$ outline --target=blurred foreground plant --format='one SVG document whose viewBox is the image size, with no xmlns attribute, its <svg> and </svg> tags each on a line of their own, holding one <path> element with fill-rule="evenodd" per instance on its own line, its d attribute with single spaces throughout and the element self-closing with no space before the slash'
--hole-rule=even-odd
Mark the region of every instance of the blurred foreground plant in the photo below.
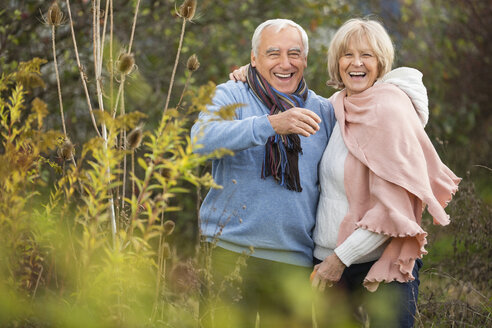
<svg viewBox="0 0 492 328">
<path fill-rule="evenodd" d="M 64 121 L 71 113 L 63 109 L 62 85 L 56 72 L 63 132 L 46 130 L 43 121 L 48 113 L 47 105 L 37 97 L 28 103 L 32 97 L 28 90 L 45 85 L 40 74 L 40 66 L 47 61 L 36 59 L 19 65 L 17 71 L 2 74 L 0 81 L 0 121 L 1 125 L 0 172 L 0 290 L 0 326 L 71 326 L 89 327 L 126 326 L 130 327 L 162 325 L 183 320 L 196 323 L 197 317 L 189 312 L 175 316 L 178 303 L 170 301 L 179 290 L 165 285 L 169 281 L 166 263 L 170 262 L 172 273 L 185 272 L 168 238 L 174 231 L 174 222 L 167 216 L 180 209 L 175 196 L 190 191 L 182 184 L 217 188 L 209 174 L 196 175 L 197 168 L 210 158 L 226 154 L 220 151 L 208 156 L 193 154 L 188 130 L 192 119 L 210 102 L 215 86 L 209 83 L 191 95 L 189 103 L 181 97 L 179 107 L 164 110 L 155 131 L 144 131 L 140 121 L 147 116 L 137 111 L 127 112 L 124 107 L 125 78 L 134 72 L 135 60 L 130 51 L 135 29 L 140 1 L 136 2 L 134 21 L 128 48 L 117 63 L 120 74 L 113 74 L 112 33 L 112 1 L 108 0 L 104 11 L 99 0 L 92 1 L 95 79 L 89 79 L 79 58 L 69 0 L 66 5 L 82 85 L 95 131 L 94 137 L 84 143 L 70 140 L 71 131 L 67 130 Z M 110 32 L 110 65 L 103 66 L 106 30 L 108 24 Z M 46 14 L 46 22 L 65 15 L 55 1 Z M 184 21 L 192 19 L 188 10 L 195 10 L 196 2 L 190 2 L 195 6 L 179 8 Z M 53 59 L 57 70 L 54 25 L 50 23 L 53 45 Z M 130 175 L 126 170 L 126 155 L 132 156 L 132 169 Z M 96 97 L 99 109 L 92 109 L 92 92 Z M 113 86 L 119 82 L 117 99 L 113 100 Z M 111 77 L 109 88 L 104 85 L 103 74 Z M 128 193 L 124 182 L 127 176 L 131 181 L 131 189 Z M 182 307 L 185 312 L 196 303 Z M 195 57 L 194 71 L 199 67 Z M 126 131 L 134 130 L 127 138 Z M 196 291 L 197 284 L 189 286 Z"/>
</svg>

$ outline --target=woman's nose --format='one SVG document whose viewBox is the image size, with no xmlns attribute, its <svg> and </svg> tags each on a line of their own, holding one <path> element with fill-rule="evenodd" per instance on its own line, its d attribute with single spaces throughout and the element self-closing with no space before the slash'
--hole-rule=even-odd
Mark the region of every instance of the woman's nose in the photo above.
<svg viewBox="0 0 492 328">
<path fill-rule="evenodd" d="M 363 64 L 362 60 L 360 56 L 354 56 L 353 61 L 353 63 L 351 63 L 355 66 L 362 66 Z"/>
</svg>

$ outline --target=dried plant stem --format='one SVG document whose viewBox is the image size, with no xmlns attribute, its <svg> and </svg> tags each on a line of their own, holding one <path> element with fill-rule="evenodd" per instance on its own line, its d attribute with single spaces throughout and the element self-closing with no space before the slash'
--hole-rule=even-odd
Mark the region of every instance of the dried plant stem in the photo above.
<svg viewBox="0 0 492 328">
<path fill-rule="evenodd" d="M 121 134 L 121 147 L 123 151 L 125 154 L 123 160 L 123 175 L 122 196 L 122 203 L 121 207 L 123 211 L 124 208 L 125 197 L 126 187 L 127 165 L 127 160 L 126 151 L 127 147 L 126 134 L 126 129 L 122 129 Z M 124 115 L 125 113 L 124 93 L 124 89 L 122 89 L 123 95 L 121 103 L 121 114 Z M 132 186 L 132 194 L 133 192 L 133 185 Z M 133 152 L 132 154 L 132 161 L 133 159 Z M 133 184 L 133 179 L 132 178 L 132 182 Z"/>
<path fill-rule="evenodd" d="M 104 32 L 102 34 L 101 47 L 104 47 L 105 41 L 106 32 L 107 26 L 108 12 L 109 4 L 109 0 L 106 0 L 106 5 L 104 13 L 104 22 L 102 31 Z M 99 61 L 102 67 L 103 59 L 103 52 L 101 52 Z"/>
<path fill-rule="evenodd" d="M 119 87 L 112 113 L 112 117 L 114 118 L 116 117 L 117 109 L 118 108 L 120 99 L 121 99 L 125 83 L 125 77 L 122 73 Z"/>
<path fill-rule="evenodd" d="M 132 44 L 133 46 L 134 35 L 138 14 L 140 4 L 140 0 L 137 1 L 137 2 L 133 20 L 132 28 L 128 47 L 127 54 L 131 54 Z M 113 119 L 116 115 L 116 110 L 118 107 L 118 103 L 122 93 L 122 89 L 124 88 L 125 82 L 125 75 L 121 74 L 121 80 L 116 99 L 113 109 Z M 111 70 L 113 70 L 113 66 L 111 64 Z M 113 81 L 113 78 L 111 78 L 111 81 Z M 111 53 L 111 57 L 112 59 L 112 55 Z M 112 48 L 111 51 L 112 53 Z"/>
<path fill-rule="evenodd" d="M 99 84 L 97 80 L 98 76 L 99 56 L 99 51 L 98 53 L 99 47 L 99 8 L 98 6 L 99 0 L 93 0 L 92 3 L 93 22 L 92 26 L 93 40 L 93 47 L 94 69 L 96 77 L 96 85 L 98 88 Z M 99 110 L 102 110 L 101 106 Z"/>
<path fill-rule="evenodd" d="M 155 165 L 152 161 L 145 172 L 145 177 L 140 191 L 138 197 L 136 201 L 136 206 L 134 207 L 137 209 L 133 212 L 129 221 L 130 223 L 130 229 L 128 235 L 128 240 L 131 241 L 132 239 L 134 227 L 133 228 L 134 223 L 137 219 L 137 218 L 139 211 L 140 206 L 142 202 L 142 198 L 146 195 L 147 189 L 149 186 L 149 184 L 155 170 Z M 133 193 L 132 195 L 132 202 L 133 200 Z"/>
<path fill-rule="evenodd" d="M 191 79 L 192 73 L 193 72 L 189 72 L 187 79 L 185 83 L 185 85 L 182 91 L 180 98 L 176 107 L 176 108 L 180 108 L 179 107 L 181 103 L 185 93 L 189 85 Z"/>
<path fill-rule="evenodd" d="M 76 41 L 71 12 L 70 5 L 70 1 L 66 0 L 67 9 L 69 17 L 70 24 L 72 37 L 74 45 L 75 54 L 78 67 L 81 77 L 81 79 L 86 97 L 92 123 L 99 137 L 101 137 L 101 133 L 99 131 L 94 115 L 89 94 L 86 81 L 85 75 L 82 67 L 80 61 L 79 54 Z"/>
<path fill-rule="evenodd" d="M 114 100 L 113 91 L 114 93 L 114 76 L 113 55 L 113 32 L 114 28 L 113 15 L 113 0 L 109 0 L 110 6 L 110 29 L 109 58 L 109 62 L 110 84 L 110 108 L 113 108 Z"/>
<path fill-rule="evenodd" d="M 55 72 L 57 83 L 58 96 L 59 100 L 61 119 L 64 136 L 66 137 L 67 135 L 63 107 L 63 103 L 61 91 L 61 86 L 58 68 L 56 51 L 55 34 L 55 26 L 53 25 L 51 26 L 52 42 L 52 47 Z"/>
<path fill-rule="evenodd" d="M 131 165 L 132 175 L 131 182 L 132 182 L 131 186 L 132 194 L 132 198 L 133 198 L 135 191 L 135 177 L 136 179 L 135 172 L 135 149 L 133 149 L 131 155 Z"/>
<path fill-rule="evenodd" d="M 34 299 L 39 285 L 40 279 L 41 281 L 42 274 L 44 270 L 44 268 L 45 267 L 41 266 L 41 269 L 38 275 L 38 276 L 34 290 L 32 296 L 33 301 Z"/>
<path fill-rule="evenodd" d="M 163 235 L 164 214 L 165 214 L 164 209 L 161 213 L 160 226 L 161 224 L 161 233 L 159 237 L 158 258 L 157 268 L 158 268 L 156 280 L 155 295 L 154 305 L 153 308 L 151 320 L 153 321 L 157 312 L 159 296 L 161 288 L 161 279 L 163 275 L 163 269 L 165 269 L 162 264 L 163 261 L 164 263 L 163 254 L 163 244 L 165 239 Z"/>
<path fill-rule="evenodd" d="M 125 74 L 121 74 L 121 80 L 117 95 L 116 100 L 114 105 L 112 114 L 113 118 L 116 116 L 116 111 L 121 96 L 121 114 L 124 115 L 125 113 L 124 98 Z M 127 52 L 129 55 L 131 53 L 138 14 L 140 4 L 140 0 L 138 0 L 136 5 L 130 38 L 129 44 Z M 122 198 L 122 203 L 121 207 L 124 211 L 125 193 L 126 187 L 127 165 L 127 158 L 125 154 L 123 161 L 123 175 Z M 126 129 L 123 129 L 122 133 L 123 139 L 122 145 L 123 151 L 126 151 Z M 134 175 L 134 149 L 132 152 L 132 172 Z M 134 177 L 132 177 L 132 197 L 133 199 L 134 187 Z M 112 21 L 112 0 L 111 1 L 111 23 Z M 112 59 L 112 44 L 109 52 L 111 52 L 110 56 Z M 111 65 L 111 74 L 113 74 L 113 65 Z M 113 75 L 110 80 L 113 84 Z M 111 98 L 112 96 L 113 90 L 111 87 Z M 112 39 L 112 30 L 111 28 L 111 41 Z M 113 106 L 112 101 L 110 106 Z M 112 22 L 110 26 L 113 26 Z"/>
<path fill-rule="evenodd" d="M 134 38 L 134 33 L 135 31 L 137 18 L 140 4 L 140 0 L 138 0 L 136 6 L 134 17 L 133 21 L 131 34 L 128 49 L 128 54 L 130 54 Z"/>
<path fill-rule="evenodd" d="M 104 105 L 102 89 L 102 66 L 103 52 L 100 33 L 100 0 L 95 0 L 97 1 L 93 1 L 93 39 L 94 59 L 96 86 L 97 95 L 99 107 L 101 111 L 104 111 Z M 104 131 L 105 127 L 104 121 L 102 124 Z M 107 142 L 107 136 L 103 139 Z"/>
<path fill-rule="evenodd" d="M 123 211 L 125 206 L 126 188 L 126 170 L 127 168 L 126 153 L 123 160 L 123 169 L 122 182 L 121 201 L 121 210 Z M 123 135 L 122 139 L 125 140 L 125 138 Z M 124 145 L 125 141 L 123 141 L 122 146 Z"/>
<path fill-rule="evenodd" d="M 202 199 L 201 188 L 199 184 L 196 188 L 196 209 L 195 207 L 197 218 L 197 226 L 198 224 L 197 231 L 198 231 L 197 236 L 197 245 L 200 245 L 202 233 L 201 226 L 201 220 L 200 209 L 202 201 Z M 198 166 L 196 169 L 197 177 L 200 172 Z"/>
<path fill-rule="evenodd" d="M 139 194 L 137 200 L 136 208 L 138 209 L 141 204 L 143 198 L 145 194 L 153 174 L 155 170 L 155 164 L 151 162 L 149 166 L 148 166 L 145 174 L 145 178 L 142 184 L 142 186 Z M 132 215 L 130 222 L 132 223 L 136 220 L 138 212 L 133 212 Z"/>
<path fill-rule="evenodd" d="M 100 0 L 97 0 L 93 2 L 93 41 L 95 73 L 97 97 L 99 106 L 101 111 L 104 111 L 104 103 L 102 91 L 102 51 L 103 53 L 100 34 Z M 114 197 L 111 190 L 109 190 L 109 204 L 111 228 L 113 238 L 113 242 L 115 245 L 117 231 L 116 226 L 116 217 L 114 203 Z M 102 137 L 104 140 L 104 148 L 107 153 L 108 149 L 108 138 L 106 125 L 103 121 L 101 124 L 102 132 Z M 106 165 L 106 171 L 108 182 L 109 184 L 111 175 L 109 162 Z"/>
<path fill-rule="evenodd" d="M 186 24 L 186 20 L 184 17 L 183 20 L 180 38 L 176 57 L 175 62 L 172 73 L 169 87 L 166 101 L 164 109 L 164 113 L 167 111 L 173 86 L 174 82 L 175 75 L 179 61 L 184 36 Z"/>
<path fill-rule="evenodd" d="M 65 120 L 63 105 L 63 101 L 62 97 L 61 88 L 60 76 L 59 75 L 57 57 L 56 53 L 55 30 L 55 25 L 51 26 L 52 41 L 53 61 L 54 59 L 55 74 L 57 82 L 57 87 L 60 109 L 61 119 L 62 125 L 62 129 L 66 140 L 68 138 L 67 135 Z M 76 167 L 77 165 L 75 161 L 74 157 L 72 154 L 71 159 L 71 160 L 74 166 Z M 82 188 L 80 185 L 80 190 L 82 190 Z"/>
</svg>

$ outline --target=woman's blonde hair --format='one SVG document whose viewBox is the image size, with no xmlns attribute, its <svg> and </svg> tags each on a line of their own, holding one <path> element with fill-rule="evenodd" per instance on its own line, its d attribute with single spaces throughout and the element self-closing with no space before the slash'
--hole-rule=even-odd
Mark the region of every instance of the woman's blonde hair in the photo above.
<svg viewBox="0 0 492 328">
<path fill-rule="evenodd" d="M 381 23 L 375 20 L 364 18 L 355 18 L 349 20 L 342 25 L 335 34 L 332 39 L 328 51 L 328 66 L 329 80 L 326 84 L 336 88 L 341 89 L 345 87 L 341 78 L 339 70 L 339 60 L 347 49 L 351 41 L 360 42 L 366 39 L 369 45 L 374 52 L 378 60 L 378 79 L 391 70 L 394 58 L 394 49 L 393 44 L 387 32 Z"/>
</svg>

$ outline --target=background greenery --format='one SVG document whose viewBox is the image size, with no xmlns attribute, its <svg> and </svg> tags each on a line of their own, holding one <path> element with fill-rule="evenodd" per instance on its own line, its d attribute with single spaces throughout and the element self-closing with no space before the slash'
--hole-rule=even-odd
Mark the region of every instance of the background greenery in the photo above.
<svg viewBox="0 0 492 328">
<path fill-rule="evenodd" d="M 233 68 L 249 61 L 251 35 L 258 24 L 269 18 L 289 18 L 304 26 L 310 38 L 309 66 L 305 74 L 309 87 L 327 98 L 335 91 L 326 86 L 326 51 L 331 35 L 347 18 L 372 15 L 383 21 L 394 41 L 397 55 L 395 66 L 412 66 L 423 72 L 430 103 L 430 120 L 426 129 L 441 157 L 463 180 L 459 193 L 448 209 L 453 221 L 449 227 L 436 229 L 429 224 L 429 255 L 424 258 L 425 266 L 420 301 L 419 325 L 426 326 L 434 324 L 465 326 L 490 324 L 492 272 L 490 262 L 492 256 L 490 219 L 492 199 L 491 151 L 492 31 L 492 2 L 488 0 L 402 0 L 398 1 L 372 0 L 367 1 L 349 0 L 330 1 L 256 0 L 201 0 L 192 22 L 188 23 L 170 106 L 176 106 L 187 79 L 186 58 L 196 53 L 201 63 L 199 70 L 191 76 L 191 89 L 195 90 L 211 81 L 217 84 L 225 81 Z M 144 130 L 157 130 L 166 99 L 181 30 L 180 21 L 175 10 L 182 3 L 165 0 L 145 0 L 140 3 L 133 50 L 137 69 L 126 78 L 125 101 L 127 112 L 139 111 L 147 115 Z M 43 23 L 41 14 L 47 11 L 50 1 L 6 0 L 0 6 L 0 73 L 7 74 L 17 70 L 21 62 L 37 57 L 48 60 L 40 67 L 43 81 L 32 79 L 27 100 L 29 104 L 36 96 L 46 102 L 48 110 L 44 129 L 61 130 L 54 65 L 52 56 L 50 28 Z M 74 54 L 69 25 L 65 22 L 56 33 L 58 66 L 61 78 L 68 135 L 75 144 L 76 154 L 80 154 L 83 145 L 96 135 L 91 124 Z M 194 257 L 197 237 L 196 214 L 198 198 L 207 191 L 178 194 L 171 202 L 183 210 L 172 214 L 177 230 L 168 238 L 176 258 L 183 261 Z M 92 13 L 90 0 L 73 0 L 71 5 L 80 55 L 91 91 L 95 90 L 92 56 Z M 120 0 L 114 2 L 115 47 L 124 49 L 127 45 L 137 1 Z M 48 183 L 57 180 L 53 171 L 44 170 Z M 61 9 L 66 13 L 65 1 L 60 1 Z M 180 182 L 186 188 L 193 186 L 188 182 Z M 200 166 L 200 172 L 206 172 L 207 167 Z M 193 102 L 187 95 L 187 105 Z M 108 73 L 102 76 L 108 82 Z"/>
</svg>

